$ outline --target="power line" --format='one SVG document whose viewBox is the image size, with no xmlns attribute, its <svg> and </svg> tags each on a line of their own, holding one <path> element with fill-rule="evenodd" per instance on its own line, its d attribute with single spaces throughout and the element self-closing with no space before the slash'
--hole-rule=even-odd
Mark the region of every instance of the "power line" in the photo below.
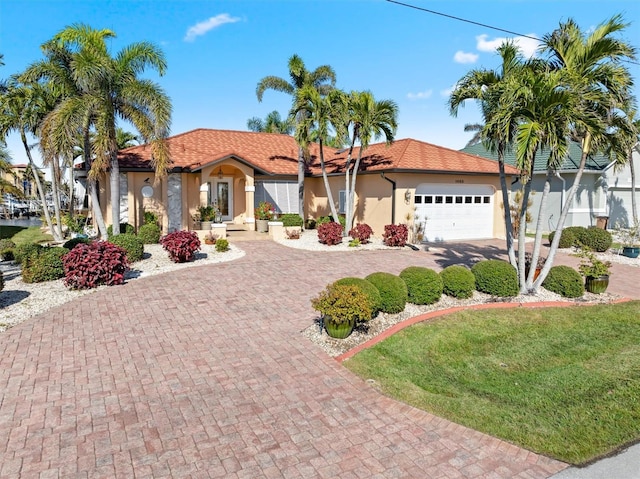
<svg viewBox="0 0 640 479">
<path fill-rule="evenodd" d="M 386 0 L 387 2 L 392 3 L 409 8 L 448 18 L 459 21 L 471 24 L 521 37 L 531 39 L 537 41 L 541 41 L 541 39 L 537 37 L 516 32 L 482 23 L 470 20 L 460 17 L 443 13 L 394 0 Z M 640 63 L 632 60 L 622 59 L 620 61 L 636 65 L 640 65 Z"/>
<path fill-rule="evenodd" d="M 533 36 L 527 35 L 493 26 L 477 22 L 459 17 L 435 11 L 409 4 L 408 4 L 393 0 L 385 0 L 388 2 L 400 5 L 406 7 L 418 10 L 452 19 L 459 21 L 476 25 L 514 35 L 538 41 L 541 41 L 541 39 Z"/>
</svg>

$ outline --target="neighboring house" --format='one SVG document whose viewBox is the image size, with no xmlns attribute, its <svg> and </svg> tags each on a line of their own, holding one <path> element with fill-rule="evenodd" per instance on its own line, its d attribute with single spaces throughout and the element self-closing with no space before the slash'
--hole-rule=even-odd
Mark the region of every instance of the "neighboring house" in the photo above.
<svg viewBox="0 0 640 479">
<path fill-rule="evenodd" d="M 588 158 L 581 181 L 571 206 L 564 226 L 601 226 L 606 223 L 608 228 L 613 228 L 617 225 L 624 226 L 633 223 L 631 216 L 631 179 L 629 166 L 617 167 L 604 155 L 596 155 Z M 571 143 L 567 157 L 551 181 L 551 187 L 543 217 L 543 230 L 547 232 L 556 230 L 561 211 L 574 180 L 581 156 L 581 149 L 579 143 Z M 527 229 L 533 229 L 537 221 L 542 193 L 547 174 L 546 165 L 549 153 L 542 151 L 537 153 L 532 182 L 532 189 L 537 193 L 532 196 L 532 205 L 529 210 L 533 218 Z M 489 152 L 481 143 L 461 149 L 462 152 L 498 161 L 497 155 Z M 515 165 L 515 153 L 511 151 L 505 155 L 505 164 Z M 511 184 L 512 193 L 522 188 L 522 184 L 518 181 Z M 635 172 L 640 166 L 640 156 L 634 151 Z M 640 189 L 636 194 L 640 203 Z"/>
<path fill-rule="evenodd" d="M 198 129 L 168 138 L 172 165 L 167 177 L 156 182 L 150 163 L 152 151 L 147 144 L 124 149 L 119 153 L 122 221 L 139 227 L 145 210 L 152 210 L 160 216 L 164 231 L 170 231 L 194 228 L 193 217 L 198 207 L 216 201 L 221 210 L 223 221 L 248 229 L 254 229 L 254 207 L 263 200 L 272 202 L 279 213 L 298 213 L 306 219 L 330 214 L 329 199 L 342 211 L 344 204 L 344 167 L 347 151 L 325 148 L 325 159 L 333 195 L 331 199 L 327 198 L 321 175 L 318 144 L 311 145 L 312 163 L 306 174 L 304 212 L 298 211 L 297 174 L 298 147 L 293 137 L 286 135 L 222 130 Z M 497 164 L 493 161 L 411 139 L 396 140 L 389 148 L 383 143 L 372 145 L 364 152 L 356 189 L 356 222 L 366 222 L 380 237 L 386 224 L 426 221 L 426 240 L 441 240 L 504 237 L 504 223 L 499 202 L 500 190 Z M 110 224 L 110 199 L 106 179 L 100 185 L 101 203 L 106 222 Z M 508 167 L 508 175 L 517 176 L 517 169 Z"/>
<path fill-rule="evenodd" d="M 26 174 L 28 165 L 24 164 L 15 164 L 11 166 L 11 171 L 4 172 L 4 179 L 20 190 L 23 194 L 25 198 L 37 198 L 37 192 L 35 186 L 30 179 L 26 178 Z"/>
</svg>

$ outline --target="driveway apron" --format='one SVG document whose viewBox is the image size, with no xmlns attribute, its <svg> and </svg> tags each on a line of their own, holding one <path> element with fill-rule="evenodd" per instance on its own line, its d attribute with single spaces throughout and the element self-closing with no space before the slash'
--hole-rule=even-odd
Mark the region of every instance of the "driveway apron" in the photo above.
<svg viewBox="0 0 640 479">
<path fill-rule="evenodd" d="M 399 251 L 311 252 L 287 248 L 271 242 L 247 242 L 240 245 L 248 254 L 238 261 L 189 268 L 100 290 L 17 325 L 0 336 L 0 477 L 121 478 L 201 477 L 248 478 L 398 478 L 545 478 L 567 466 L 387 398 L 339 364 L 299 334 L 316 316 L 309 302 L 328 282 L 344 276 L 363 276 L 375 271 L 398 273 L 409 264 L 440 268 L 439 258 L 429 252 Z"/>
</svg>

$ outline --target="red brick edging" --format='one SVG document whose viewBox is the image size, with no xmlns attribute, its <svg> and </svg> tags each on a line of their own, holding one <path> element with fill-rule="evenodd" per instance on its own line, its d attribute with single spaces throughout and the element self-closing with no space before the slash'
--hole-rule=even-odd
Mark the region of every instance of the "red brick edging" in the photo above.
<svg viewBox="0 0 640 479">
<path fill-rule="evenodd" d="M 335 360 L 341 362 L 353 356 L 359 352 L 372 346 L 380 342 L 394 334 L 414 324 L 467 309 L 481 310 L 484 309 L 502 309 L 518 307 L 530 308 L 553 307 L 588 306 L 603 304 L 595 302 L 589 303 L 579 303 L 567 301 L 546 301 L 544 302 L 518 303 L 487 303 L 465 306 L 461 306 L 440 310 L 430 312 L 413 317 L 396 324 L 387 329 L 377 336 L 367 341 L 336 357 Z M 621 298 L 611 302 L 610 304 L 622 303 L 632 301 L 630 298 Z"/>
</svg>

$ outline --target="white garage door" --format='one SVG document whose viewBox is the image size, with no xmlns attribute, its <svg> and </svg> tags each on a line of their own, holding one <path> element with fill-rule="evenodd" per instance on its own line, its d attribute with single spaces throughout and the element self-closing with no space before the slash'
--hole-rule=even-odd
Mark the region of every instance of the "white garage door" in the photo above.
<svg viewBox="0 0 640 479">
<path fill-rule="evenodd" d="M 494 187 L 487 185 L 422 184 L 416 188 L 414 200 L 419 221 L 425 221 L 425 241 L 436 241 L 492 238 L 494 221 L 493 206 Z"/>
</svg>

